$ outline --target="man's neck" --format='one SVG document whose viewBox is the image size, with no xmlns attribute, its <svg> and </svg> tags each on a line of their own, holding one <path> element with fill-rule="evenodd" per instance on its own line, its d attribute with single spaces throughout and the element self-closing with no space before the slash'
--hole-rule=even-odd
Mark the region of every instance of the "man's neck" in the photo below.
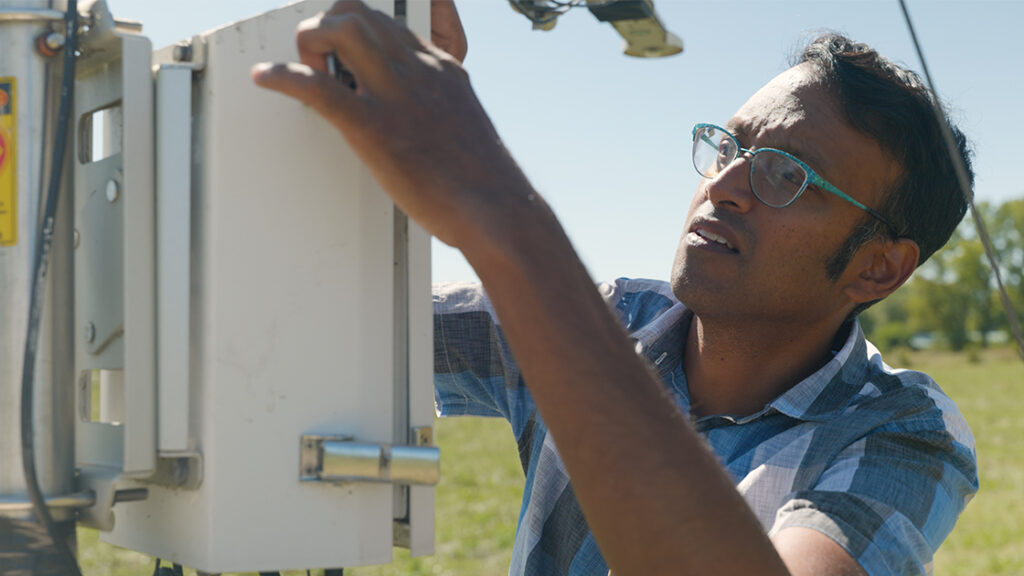
<svg viewBox="0 0 1024 576">
<path fill-rule="evenodd" d="M 691 401 L 691 413 L 697 417 L 715 414 L 750 415 L 764 408 L 766 404 L 818 370 L 831 359 L 833 343 L 841 327 L 833 323 L 812 327 L 803 326 L 799 328 L 772 326 L 754 327 L 748 323 L 736 328 L 702 320 L 696 314 L 691 322 L 685 346 L 684 365 Z"/>
</svg>

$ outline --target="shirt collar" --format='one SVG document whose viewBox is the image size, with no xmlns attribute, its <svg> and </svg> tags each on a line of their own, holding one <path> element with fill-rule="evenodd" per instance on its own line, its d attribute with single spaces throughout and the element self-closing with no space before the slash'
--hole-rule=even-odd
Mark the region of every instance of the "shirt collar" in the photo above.
<svg viewBox="0 0 1024 576">
<path fill-rule="evenodd" d="M 858 319 L 854 319 L 841 346 L 824 366 L 776 398 L 755 414 L 742 419 L 746 421 L 778 411 L 797 420 L 816 421 L 825 421 L 833 418 L 844 410 L 863 387 L 869 371 L 867 344 Z M 693 312 L 677 301 L 668 310 L 653 322 L 633 333 L 632 337 L 639 353 L 647 358 L 661 378 L 665 379 L 682 362 L 685 345 Z M 681 390 L 676 391 L 688 396 L 684 381 Z"/>
<path fill-rule="evenodd" d="M 795 419 L 814 421 L 823 421 L 833 418 L 845 409 L 862 388 L 869 368 L 867 357 L 867 344 L 858 320 L 855 319 L 850 327 L 846 340 L 830 361 L 817 371 L 788 390 L 771 402 L 768 406 Z"/>
</svg>

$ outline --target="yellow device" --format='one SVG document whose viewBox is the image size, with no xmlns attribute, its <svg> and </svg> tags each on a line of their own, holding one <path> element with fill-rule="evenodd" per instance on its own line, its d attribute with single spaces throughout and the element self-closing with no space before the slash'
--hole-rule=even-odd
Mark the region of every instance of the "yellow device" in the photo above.
<svg viewBox="0 0 1024 576">
<path fill-rule="evenodd" d="M 533 23 L 534 29 L 545 30 L 553 29 L 559 16 L 572 8 L 586 6 L 599 21 L 610 23 L 626 42 L 624 53 L 636 57 L 662 57 L 680 53 L 683 49 L 682 40 L 667 30 L 655 11 L 653 0 L 509 0 L 513 9 L 527 17 Z"/>
<path fill-rule="evenodd" d="M 17 174 L 18 170 L 16 157 L 17 141 L 16 79 L 9 78 L 0 78 L 0 246 L 14 246 L 17 242 Z"/>
</svg>

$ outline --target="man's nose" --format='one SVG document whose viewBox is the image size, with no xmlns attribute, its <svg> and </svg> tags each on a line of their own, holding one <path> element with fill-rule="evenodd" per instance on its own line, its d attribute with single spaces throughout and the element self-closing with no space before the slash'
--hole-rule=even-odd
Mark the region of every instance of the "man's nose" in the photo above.
<svg viewBox="0 0 1024 576">
<path fill-rule="evenodd" d="M 740 213 L 746 213 L 756 200 L 751 189 L 750 178 L 750 163 L 752 159 L 747 155 L 741 154 L 711 179 L 707 182 L 705 190 L 710 201 L 717 206 L 725 208 Z"/>
</svg>

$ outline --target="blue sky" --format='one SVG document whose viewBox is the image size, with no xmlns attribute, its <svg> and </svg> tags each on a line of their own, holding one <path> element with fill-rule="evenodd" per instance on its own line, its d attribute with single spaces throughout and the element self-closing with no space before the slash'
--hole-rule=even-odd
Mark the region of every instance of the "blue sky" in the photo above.
<svg viewBox="0 0 1024 576">
<path fill-rule="evenodd" d="M 563 16 L 552 32 L 531 31 L 529 21 L 511 10 L 505 0 L 459 0 L 471 48 L 466 63 L 475 89 L 508 146 L 534 184 L 553 206 L 593 277 L 600 280 L 622 276 L 667 278 L 687 206 L 699 179 L 689 163 L 689 128 L 700 121 L 723 122 L 760 86 L 787 67 L 791 56 L 816 32 L 826 29 L 841 31 L 916 70 L 921 70 L 896 0 L 739 1 L 735 0 L 654 0 L 664 22 L 685 44 L 684 54 L 664 59 L 640 60 L 622 55 L 622 41 L 610 26 L 598 22 L 584 8 Z M 1024 181 L 1018 175 L 1019 138 L 1024 132 L 1024 110 L 1020 90 L 1024 69 L 1017 39 L 1024 16 L 1024 0 L 909 0 L 910 10 L 938 89 L 976 148 L 977 198 L 995 202 L 1024 196 Z M 156 47 L 282 5 L 281 1 L 107 0 L 116 17 L 140 20 Z M 434 280 L 473 279 L 473 272 L 457 252 L 434 242 Z"/>
</svg>

